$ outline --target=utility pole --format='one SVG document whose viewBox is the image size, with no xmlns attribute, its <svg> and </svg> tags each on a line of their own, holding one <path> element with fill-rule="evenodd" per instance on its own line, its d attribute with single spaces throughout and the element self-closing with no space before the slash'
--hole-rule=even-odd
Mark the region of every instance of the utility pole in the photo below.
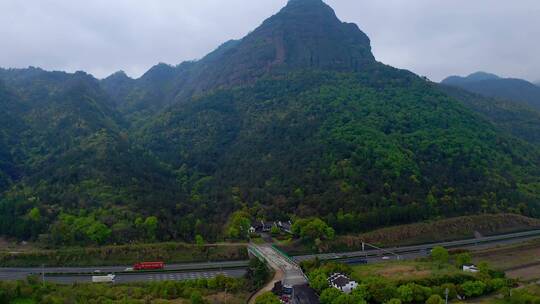
<svg viewBox="0 0 540 304">
<path fill-rule="evenodd" d="M 449 288 L 446 288 L 445 291 L 445 303 L 448 304 L 449 290 Z"/>
</svg>

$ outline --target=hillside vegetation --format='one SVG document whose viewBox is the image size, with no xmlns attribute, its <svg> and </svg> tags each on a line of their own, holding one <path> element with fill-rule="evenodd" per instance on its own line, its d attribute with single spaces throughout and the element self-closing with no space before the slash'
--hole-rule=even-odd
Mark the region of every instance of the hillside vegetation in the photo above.
<svg viewBox="0 0 540 304">
<path fill-rule="evenodd" d="M 470 106 L 415 74 L 376 62 L 368 37 L 356 25 L 341 22 L 330 7 L 319 0 L 294 0 L 241 40 L 227 42 L 200 60 L 173 66 L 158 64 L 138 79 L 131 79 L 121 72 L 100 81 L 85 73 L 47 72 L 37 68 L 0 70 L 0 234 L 17 239 L 38 241 L 49 246 L 94 246 L 165 241 L 219 241 L 226 238 L 245 239 L 250 220 L 320 217 L 340 235 L 359 233 L 386 226 L 462 215 L 505 212 L 540 217 L 540 155 L 535 114 L 498 108 L 495 115 L 488 114 L 483 104 Z M 530 126 L 505 122 L 506 117 L 530 114 Z"/>
<path fill-rule="evenodd" d="M 540 229 L 540 220 L 533 218 L 529 218 L 514 214 L 486 214 L 482 215 L 465 216 L 453 218 L 434 220 L 425 222 L 387 227 L 363 233 L 337 236 L 334 240 L 326 241 L 317 250 L 328 252 L 335 252 L 361 250 L 363 241 L 385 247 L 402 246 L 449 241 L 475 238 L 479 234 L 483 236 L 487 236 L 531 230 L 536 229 Z M 286 252 L 292 255 L 305 254 L 311 251 L 306 245 L 311 245 L 299 242 L 295 242 L 281 246 Z"/>
</svg>

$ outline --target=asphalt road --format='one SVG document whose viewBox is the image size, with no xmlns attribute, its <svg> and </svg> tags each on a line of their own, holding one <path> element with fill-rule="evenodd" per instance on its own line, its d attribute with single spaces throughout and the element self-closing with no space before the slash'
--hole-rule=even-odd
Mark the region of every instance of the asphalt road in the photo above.
<svg viewBox="0 0 540 304">
<path fill-rule="evenodd" d="M 386 257 L 389 259 L 404 259 L 412 259 L 428 255 L 430 250 L 438 245 L 449 249 L 456 248 L 476 250 L 492 248 L 497 246 L 514 244 L 536 239 L 540 238 L 540 230 L 516 233 L 458 241 L 435 243 L 421 245 L 390 248 L 385 248 L 382 250 L 367 250 L 368 246 L 366 246 L 366 251 L 360 251 L 341 253 L 333 253 L 297 256 L 293 257 L 294 262 L 300 262 L 306 260 L 317 258 L 324 260 L 340 260 L 346 262 L 356 258 L 365 258 L 370 262 L 384 261 L 381 257 Z"/>
<path fill-rule="evenodd" d="M 177 281 L 198 279 L 203 278 L 213 278 L 219 275 L 224 275 L 229 277 L 238 278 L 242 277 L 246 274 L 246 269 L 227 269 L 229 270 L 215 271 L 200 271 L 157 273 L 144 273 L 122 274 L 117 274 L 115 281 L 115 284 L 141 282 Z M 63 275 L 61 276 L 46 276 L 46 281 L 63 284 L 82 283 L 91 283 L 91 275 L 78 276 L 68 275 Z"/>
<path fill-rule="evenodd" d="M 78 280 L 84 280 L 84 277 L 81 279 L 73 274 L 82 273 L 93 273 L 98 271 L 102 274 L 123 272 L 126 268 L 132 266 L 116 266 L 112 267 L 104 266 L 102 267 L 56 267 L 42 268 L 38 267 L 24 268 L 0 268 L 0 280 L 20 280 L 24 279 L 31 274 L 40 274 L 44 271 L 46 275 L 48 274 L 59 273 L 66 274 L 65 278 L 72 278 L 71 282 L 78 282 Z M 205 270 L 208 273 L 215 273 L 221 271 L 227 273 L 235 274 L 234 270 L 240 270 L 245 271 L 245 269 L 248 265 L 250 261 L 226 261 L 224 262 L 192 263 L 186 264 L 173 264 L 165 266 L 165 270 L 173 274 L 199 274 L 201 270 Z M 143 277 L 135 272 L 131 274 L 123 274 L 122 277 L 125 276 L 131 278 L 131 283 L 134 278 L 139 279 Z"/>
</svg>

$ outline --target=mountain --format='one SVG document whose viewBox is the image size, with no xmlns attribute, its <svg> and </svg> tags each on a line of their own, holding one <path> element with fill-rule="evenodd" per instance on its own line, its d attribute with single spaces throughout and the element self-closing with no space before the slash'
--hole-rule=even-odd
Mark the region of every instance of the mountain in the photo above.
<svg viewBox="0 0 540 304">
<path fill-rule="evenodd" d="M 127 104 L 123 111 L 128 112 L 149 111 L 154 113 L 164 106 L 183 101 L 193 95 L 204 94 L 217 88 L 225 88 L 250 83 L 269 72 L 283 72 L 300 68 L 318 68 L 339 71 L 357 71 L 375 61 L 371 53 L 370 40 L 356 25 L 341 22 L 330 7 L 320 0 L 295 0 L 290 2 L 279 13 L 266 20 L 263 24 L 241 40 L 232 40 L 222 45 L 213 52 L 196 62 L 186 62 L 175 67 L 162 64 L 154 66 L 137 81 L 131 90 L 118 97 L 121 103 Z M 110 87 L 111 78 L 103 81 L 106 87 Z"/>
<path fill-rule="evenodd" d="M 501 78 L 495 75 L 482 72 L 478 72 L 465 77 L 453 76 L 449 77 L 442 81 L 442 84 L 461 88 L 471 92 L 480 94 L 489 97 L 500 99 L 505 99 L 520 102 L 538 110 L 540 110 L 540 87 L 521 79 L 505 78 Z"/>
<path fill-rule="evenodd" d="M 197 234 L 210 241 L 225 238 L 228 232 L 240 231 L 230 216 L 260 218 L 322 217 L 341 234 L 387 225 L 455 215 L 507 211 L 540 217 L 540 153 L 534 132 L 536 115 L 531 114 L 531 127 L 525 136 L 496 116 L 523 115 L 498 107 L 495 116 L 485 109 L 486 101 L 444 91 L 440 85 L 429 82 L 408 71 L 396 69 L 376 61 L 371 51 L 370 40 L 356 25 L 341 22 L 330 7 L 319 0 L 293 0 L 241 40 L 230 40 L 202 59 L 177 65 L 157 64 L 137 80 L 119 72 L 99 81 L 84 73 L 45 72 L 39 69 L 0 70 L 0 105 L 14 114 L 3 116 L 1 138 L 10 148 L 1 150 L 4 194 L 0 201 L 0 233 L 21 238 L 41 238 L 50 244 L 76 244 L 166 240 L 193 240 Z"/>
</svg>

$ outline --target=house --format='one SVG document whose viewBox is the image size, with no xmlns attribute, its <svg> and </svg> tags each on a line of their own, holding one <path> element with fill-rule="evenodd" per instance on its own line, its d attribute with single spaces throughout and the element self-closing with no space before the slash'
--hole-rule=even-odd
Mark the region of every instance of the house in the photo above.
<svg viewBox="0 0 540 304">
<path fill-rule="evenodd" d="M 265 222 L 261 220 L 262 221 L 257 221 L 252 223 L 249 229 L 250 234 L 251 233 L 262 232 L 270 232 L 272 227 L 277 224 L 273 223 L 275 222 Z"/>
<path fill-rule="evenodd" d="M 353 290 L 358 287 L 358 283 L 349 279 L 346 275 L 339 273 L 333 273 L 328 279 L 328 281 L 329 285 L 343 292 L 348 294 L 352 292 L 352 290 Z"/>
<path fill-rule="evenodd" d="M 292 234 L 292 223 L 289 219 L 289 221 L 279 221 L 277 222 L 277 226 L 283 231 L 287 233 Z"/>
<path fill-rule="evenodd" d="M 475 273 L 479 272 L 479 270 L 475 265 L 471 264 L 466 264 L 465 266 L 464 264 L 462 269 L 464 272 L 468 272 Z"/>
</svg>

